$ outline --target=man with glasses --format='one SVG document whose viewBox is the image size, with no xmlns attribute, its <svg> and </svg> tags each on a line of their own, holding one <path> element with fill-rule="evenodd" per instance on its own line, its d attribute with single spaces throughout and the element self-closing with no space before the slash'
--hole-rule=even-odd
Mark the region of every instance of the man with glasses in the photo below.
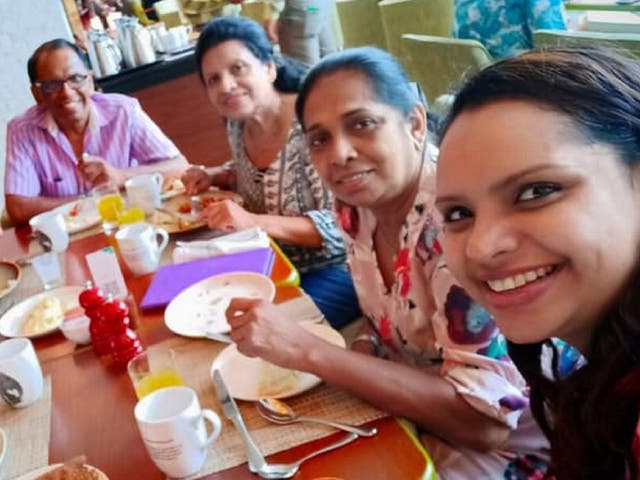
<svg viewBox="0 0 640 480">
<path fill-rule="evenodd" d="M 7 129 L 7 148 L 5 180 L 5 192 L 7 212 L 15 224 L 25 223 L 35 214 L 51 209 L 89 192 L 96 185 L 112 181 L 120 187 L 129 177 L 144 173 L 157 172 L 165 173 L 182 171 L 188 164 L 175 145 L 143 111 L 136 99 L 118 94 L 95 93 L 93 79 L 84 56 L 77 46 L 63 39 L 56 39 L 39 46 L 28 61 L 28 72 L 31 83 L 31 91 L 37 104 L 9 122 Z"/>
</svg>

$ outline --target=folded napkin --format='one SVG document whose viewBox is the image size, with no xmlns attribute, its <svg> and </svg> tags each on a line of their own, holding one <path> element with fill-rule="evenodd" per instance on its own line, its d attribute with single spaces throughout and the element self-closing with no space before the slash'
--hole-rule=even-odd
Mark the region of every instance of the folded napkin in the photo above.
<svg viewBox="0 0 640 480">
<path fill-rule="evenodd" d="M 188 242 L 178 241 L 173 252 L 173 263 L 180 263 L 192 260 L 214 256 L 242 252 L 262 248 L 268 248 L 270 244 L 269 236 L 258 227 L 240 231 L 217 237 L 204 241 L 194 241 Z"/>
</svg>

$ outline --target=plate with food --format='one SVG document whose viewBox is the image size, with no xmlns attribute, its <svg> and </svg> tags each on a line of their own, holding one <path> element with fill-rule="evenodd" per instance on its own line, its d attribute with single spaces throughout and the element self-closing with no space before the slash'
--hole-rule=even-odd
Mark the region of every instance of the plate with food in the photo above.
<svg viewBox="0 0 640 480">
<path fill-rule="evenodd" d="M 16 478 L 13 480 L 64 480 L 68 479 L 79 480 L 109 480 L 109 478 L 100 470 L 90 465 L 82 463 L 82 460 L 78 462 L 73 461 L 55 464 L 47 466 L 34 470 Z"/>
<path fill-rule="evenodd" d="M 232 396 L 237 399 L 249 401 L 257 401 L 260 397 L 287 398 L 301 393 L 312 388 L 321 383 L 321 379 L 309 373 L 279 367 L 259 358 L 250 358 L 240 353 L 234 343 L 223 349 L 213 362 L 211 368 L 211 375 L 213 379 L 213 370 L 219 370 Z M 340 333 L 327 325 L 310 322 L 299 323 L 312 333 L 328 342 L 343 348 L 345 347 L 345 341 Z"/>
<path fill-rule="evenodd" d="M 170 179 L 165 181 L 162 187 L 161 198 L 164 201 L 179 195 L 183 195 L 186 191 L 183 182 L 179 178 Z"/>
<path fill-rule="evenodd" d="M 46 291 L 29 297 L 11 308 L 0 319 L 0 334 L 6 337 L 19 337 L 36 338 L 49 334 L 58 330 L 66 315 L 75 314 L 79 309 L 78 297 L 83 288 L 79 286 L 65 286 Z"/>
<path fill-rule="evenodd" d="M 177 334 L 190 337 L 205 337 L 207 333 L 229 333 L 230 327 L 225 317 L 225 312 L 232 298 L 238 297 L 263 299 L 271 302 L 275 296 L 275 285 L 269 277 L 260 274 L 247 272 L 233 272 L 212 276 L 192 285 L 181 292 L 168 304 L 165 310 L 165 324 L 172 331 Z"/>
<path fill-rule="evenodd" d="M 162 208 L 155 210 L 151 221 L 154 225 L 164 228 L 169 234 L 185 232 L 205 227 L 207 223 L 198 219 L 198 213 L 209 205 L 219 201 L 229 199 L 241 205 L 242 205 L 242 197 L 234 192 L 219 190 L 210 190 L 209 192 L 194 196 L 189 196 L 184 193 L 166 199 L 163 203 Z"/>
<path fill-rule="evenodd" d="M 8 261 L 0 261 L 0 299 L 1 299 L 10 294 L 15 288 L 20 281 L 22 275 L 20 267 L 15 263 Z"/>
<path fill-rule="evenodd" d="M 63 214 L 64 220 L 68 233 L 73 234 L 95 226 L 101 223 L 101 219 L 96 206 L 94 198 L 84 198 L 64 204 L 53 210 Z"/>
</svg>

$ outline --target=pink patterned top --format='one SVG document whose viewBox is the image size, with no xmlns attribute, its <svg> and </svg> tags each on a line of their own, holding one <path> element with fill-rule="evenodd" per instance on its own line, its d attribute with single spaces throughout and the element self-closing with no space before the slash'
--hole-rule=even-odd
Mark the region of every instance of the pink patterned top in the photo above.
<svg viewBox="0 0 640 480">
<path fill-rule="evenodd" d="M 546 459 L 547 442 L 530 414 L 525 381 L 507 356 L 506 343 L 489 314 L 473 302 L 455 281 L 444 262 L 438 237 L 441 229 L 439 217 L 434 207 L 436 163 L 426 160 L 421 176 L 419 192 L 400 232 L 400 249 L 395 261 L 395 282 L 388 292 L 379 269 L 373 243 L 376 221 L 371 211 L 336 202 L 336 211 L 339 223 L 343 229 L 349 264 L 362 310 L 377 333 L 384 348 L 382 355 L 392 360 L 421 367 L 435 368 L 472 407 L 513 429 L 509 441 L 502 450 L 485 454 L 455 447 L 425 432 L 421 436 L 441 476 L 448 479 L 502 478 L 512 462 L 518 462 L 525 456 Z"/>
</svg>

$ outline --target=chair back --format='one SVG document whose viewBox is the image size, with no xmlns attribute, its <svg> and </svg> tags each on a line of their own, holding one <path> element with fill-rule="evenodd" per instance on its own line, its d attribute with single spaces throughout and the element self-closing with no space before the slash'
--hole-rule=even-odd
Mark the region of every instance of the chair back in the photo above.
<svg viewBox="0 0 640 480">
<path fill-rule="evenodd" d="M 442 95 L 453 92 L 458 85 L 466 78 L 493 62 L 491 55 L 481 43 L 475 40 L 459 39 L 424 35 L 406 34 L 401 37 L 409 64 L 407 68 L 408 74 L 421 85 L 426 95 L 429 104 L 435 104 L 437 99 Z"/>
<path fill-rule="evenodd" d="M 344 48 L 371 45 L 384 49 L 388 48 L 387 47 L 382 25 L 381 15 L 378 6 L 378 0 L 337 0 L 336 5 L 342 33 Z"/>
<path fill-rule="evenodd" d="M 269 4 L 265 1 L 259 0 L 257 1 L 246 1 L 241 4 L 242 6 L 240 13 L 241 16 L 244 16 L 252 19 L 260 24 L 262 24 L 265 18 L 268 18 L 269 12 Z"/>
<path fill-rule="evenodd" d="M 402 38 L 402 34 L 416 34 L 433 35 L 443 37 L 450 37 L 452 32 L 454 17 L 454 0 L 382 0 L 378 4 L 388 51 L 398 58 L 405 65 Z"/>
<path fill-rule="evenodd" d="M 640 59 L 640 34 L 595 32 L 579 31 L 545 30 L 537 30 L 533 32 L 534 47 L 568 46 L 599 45 L 610 47 L 618 50 L 627 55 Z"/>
<path fill-rule="evenodd" d="M 159 20 L 163 22 L 167 28 L 183 25 L 186 25 L 190 23 L 185 16 L 179 1 L 177 0 L 161 0 L 153 4 L 153 7 Z"/>
</svg>

